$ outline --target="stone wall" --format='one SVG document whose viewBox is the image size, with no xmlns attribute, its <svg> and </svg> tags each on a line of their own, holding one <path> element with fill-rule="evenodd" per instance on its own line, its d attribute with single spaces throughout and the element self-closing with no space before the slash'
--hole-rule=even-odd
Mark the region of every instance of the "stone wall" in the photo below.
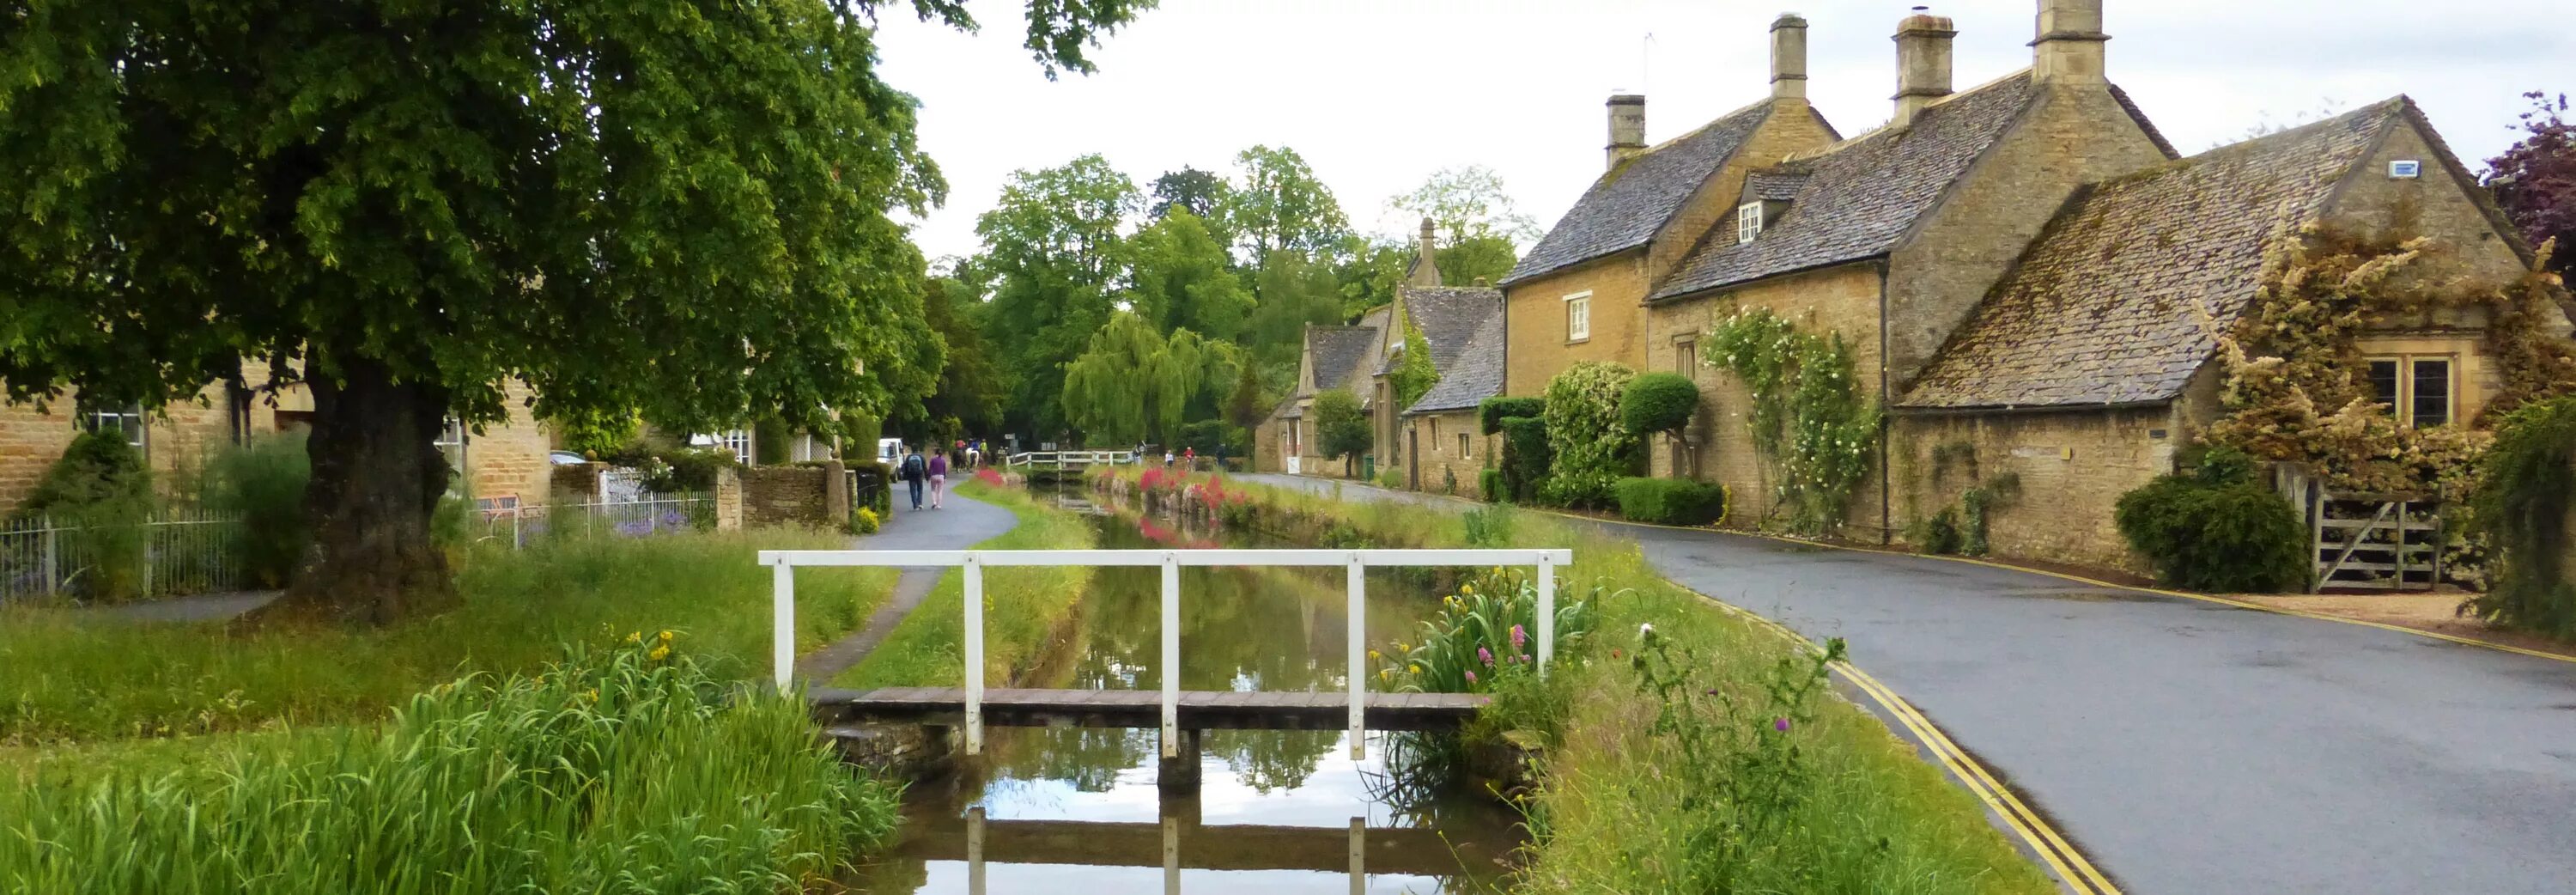
<svg viewBox="0 0 2576 895">
<path fill-rule="evenodd" d="M 533 393 L 523 385 L 512 381 L 503 389 L 507 418 L 467 437 L 464 475 L 471 495 L 479 500 L 516 497 L 523 506 L 547 502 L 553 474 L 550 437 L 533 417 L 528 402 Z"/>
<path fill-rule="evenodd" d="M 1750 526 L 1768 514 L 1773 505 L 1769 466 L 1756 455 L 1746 423 L 1751 394 L 1729 373 L 1705 366 L 1705 333 L 1739 308 L 1766 308 L 1795 322 L 1810 333 L 1839 333 L 1850 347 L 1863 388 L 1874 391 L 1880 376 L 1878 319 L 1879 267 L 1872 261 L 1769 279 L 1711 296 L 1664 302 L 1649 308 L 1642 369 L 1687 372 L 1702 389 L 1700 418 L 1690 430 L 1697 449 L 1682 456 L 1682 473 L 1726 484 L 1735 497 L 1729 518 Z M 1899 525 L 1883 524 L 1882 485 L 1874 475 L 1852 496 L 1845 537 L 1877 543 Z M 1660 437 L 1650 443 L 1650 475 L 1676 475 L 1675 451 Z M 1702 363 L 1686 361 L 1696 355 Z"/>
<path fill-rule="evenodd" d="M 828 513 L 825 470 L 819 467 L 790 465 L 749 468 L 740 472 L 743 525 L 750 527 L 786 526 L 825 527 L 841 524 Z"/>
<path fill-rule="evenodd" d="M 54 461 L 58 459 L 78 432 L 70 419 L 71 410 L 69 401 L 57 401 L 50 409 L 55 412 L 40 412 L 30 405 L 0 404 L 0 512 L 12 507 L 29 495 Z"/>
<path fill-rule="evenodd" d="M 1958 502 L 1963 492 L 2008 474 L 2018 478 L 2019 498 L 1989 512 L 1988 533 L 1991 554 L 2145 573 L 2150 571 L 2129 549 L 2113 521 L 2118 497 L 2173 469 L 2176 454 L 2186 434 L 2173 407 L 2114 410 L 1897 416 L 1891 423 L 1889 461 L 1896 491 L 1895 509 L 1898 532 Z"/>
<path fill-rule="evenodd" d="M 1648 289 L 1644 251 L 1630 251 L 1516 284 L 1506 288 L 1506 353 L 1505 394 L 1519 396 L 1538 395 L 1555 375 L 1580 361 L 1610 361 L 1633 365 L 1638 354 L 1643 325 L 1640 304 Z M 1581 340 L 1569 340 L 1566 295 L 1590 291 L 1589 336 Z"/>
<path fill-rule="evenodd" d="M 1412 486 L 1417 490 L 1433 493 L 1452 493 L 1461 496 L 1481 499 L 1481 472 L 1495 461 L 1496 439 L 1481 434 L 1475 410 L 1417 414 L 1406 419 L 1408 440 L 1418 439 L 1420 450 L 1409 462 L 1419 466 L 1407 466 L 1407 472 L 1418 472 L 1419 480 Z M 1456 477 L 1454 489 L 1448 487 L 1445 474 Z M 1460 440 L 1462 434 L 1466 438 L 1463 452 Z"/>
<path fill-rule="evenodd" d="M 739 530 L 744 527 L 745 510 L 744 489 L 741 473 L 738 469 L 728 466 L 718 468 L 714 490 L 714 500 L 717 530 L 724 531 Z"/>
</svg>

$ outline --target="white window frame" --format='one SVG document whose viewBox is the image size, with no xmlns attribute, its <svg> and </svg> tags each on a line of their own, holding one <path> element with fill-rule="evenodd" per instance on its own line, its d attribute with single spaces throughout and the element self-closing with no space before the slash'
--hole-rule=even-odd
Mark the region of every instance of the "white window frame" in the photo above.
<svg viewBox="0 0 2576 895">
<path fill-rule="evenodd" d="M 1760 234 L 1764 227 L 1763 204 L 1758 201 L 1741 203 L 1737 210 L 1736 219 L 1738 244 L 1746 244 L 1754 241 Z"/>
<path fill-rule="evenodd" d="M 2436 425 L 2452 425 L 2460 419 L 2462 364 L 2459 355 L 2448 353 L 2392 353 L 2368 355 L 2364 365 L 2380 362 L 2394 362 L 2397 367 L 2396 383 L 2397 393 L 2387 410 L 2400 428 L 2413 428 L 2417 426 L 2415 411 L 2417 364 L 2425 362 L 2439 362 L 2446 365 L 2444 421 Z"/>
<path fill-rule="evenodd" d="M 1578 342 L 1588 340 L 1590 334 L 1589 319 L 1589 305 L 1593 293 L 1589 290 L 1565 295 L 1562 300 L 1566 308 L 1567 342 Z"/>
<path fill-rule="evenodd" d="M 1457 433 L 1460 446 L 1459 457 L 1463 459 L 1473 459 L 1472 450 L 1472 441 L 1470 433 L 1464 432 Z"/>
<path fill-rule="evenodd" d="M 453 473 L 463 480 L 467 475 L 468 454 L 470 447 L 470 436 L 458 417 L 451 415 L 442 418 L 441 429 L 432 444 L 447 460 Z"/>
<path fill-rule="evenodd" d="M 112 429 L 124 435 L 127 443 L 142 457 L 149 458 L 149 442 L 147 421 L 139 403 L 129 403 L 103 408 L 92 406 L 79 407 L 77 424 L 81 430 L 94 432 Z"/>
</svg>

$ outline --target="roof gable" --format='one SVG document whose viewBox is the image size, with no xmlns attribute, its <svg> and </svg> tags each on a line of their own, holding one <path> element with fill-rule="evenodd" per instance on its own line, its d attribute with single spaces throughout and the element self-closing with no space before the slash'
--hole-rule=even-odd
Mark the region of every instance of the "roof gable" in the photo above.
<svg viewBox="0 0 2576 895">
<path fill-rule="evenodd" d="M 2203 314 L 2221 330 L 2234 324 L 2260 286 L 2266 249 L 2322 215 L 2342 181 L 2377 145 L 2406 104 L 2400 99 L 2083 188 L 2069 201 L 1920 375 L 1900 405 L 1913 408 L 2041 407 L 2157 403 L 2174 399 L 2215 349 L 2215 338 Z"/>
<path fill-rule="evenodd" d="M 1460 410 L 1475 407 L 1485 399 L 1501 393 L 1504 376 L 1504 314 L 1487 314 L 1444 367 L 1441 379 L 1407 410 L 1407 414 Z"/>
<path fill-rule="evenodd" d="M 1379 340 L 1379 328 L 1372 326 L 1317 326 L 1308 328 L 1307 336 L 1313 359 L 1314 390 L 1319 391 L 1354 387 L 1353 380 L 1369 368 L 1368 364 Z"/>
<path fill-rule="evenodd" d="M 1484 318 L 1499 313 L 1502 297 L 1500 290 L 1483 287 L 1450 287 L 1432 288 L 1408 287 L 1399 290 L 1398 303 L 1402 304 L 1404 320 L 1422 333 L 1429 348 L 1435 370 L 1445 372 Z M 1375 372 L 1382 375 L 1390 371 L 1398 355 L 1391 349 L 1381 358 Z M 1403 343 L 1403 334 L 1390 334 L 1390 344 L 1399 348 Z"/>
<path fill-rule="evenodd" d="M 1886 128 L 1764 171 L 1764 184 L 1773 188 L 1783 179 L 1800 178 L 1786 214 L 1767 224 L 1761 238 L 1738 244 L 1732 227 L 1717 227 L 1648 299 L 1667 298 L 1780 274 L 1881 255 L 1893 248 L 1967 170 L 2006 131 L 2033 97 L 2030 73 L 2023 72 L 1953 96 L 1918 113 L 1907 128 Z"/>
<path fill-rule="evenodd" d="M 1767 99 L 1718 118 L 1699 129 L 1649 149 L 1603 174 L 1501 282 L 1508 285 L 1589 260 L 1644 245 L 1767 119 L 1774 105 Z"/>
</svg>

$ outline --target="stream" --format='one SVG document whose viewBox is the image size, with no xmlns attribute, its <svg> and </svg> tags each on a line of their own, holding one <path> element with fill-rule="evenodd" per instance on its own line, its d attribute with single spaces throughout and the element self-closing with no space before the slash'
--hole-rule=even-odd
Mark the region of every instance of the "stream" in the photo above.
<svg viewBox="0 0 2576 895">
<path fill-rule="evenodd" d="M 1366 759 L 1353 760 L 1343 731 L 1206 731 L 1200 792 L 1164 799 L 1156 786 L 1157 732 L 1152 730 L 988 728 L 984 756 L 961 760 L 958 772 L 910 787 L 900 841 L 847 878 L 850 891 L 875 895 L 976 892 L 971 879 L 980 873 L 984 892 L 1447 893 L 1497 891 L 1523 835 L 1516 812 L 1468 781 L 1388 774 L 1389 735 L 1370 733 Z M 1188 690 L 1339 691 L 1345 689 L 1346 599 L 1340 569 L 1187 569 L 1182 570 L 1181 688 Z M 1081 605 L 1078 633 L 1027 685 L 1059 688 L 1152 689 L 1160 686 L 1159 570 L 1154 568 L 1100 569 Z M 1368 643 L 1381 644 L 1410 634 L 1440 603 L 1430 585 L 1372 573 L 1368 593 Z M 1102 548 L 1293 546 L 1232 534 L 1182 533 L 1132 515 L 1093 510 Z M 966 861 L 970 826 L 981 827 L 981 862 Z M 1068 506 L 1090 509 L 1077 489 L 1057 497 Z M 1355 849 L 1363 875 L 1352 874 Z"/>
</svg>

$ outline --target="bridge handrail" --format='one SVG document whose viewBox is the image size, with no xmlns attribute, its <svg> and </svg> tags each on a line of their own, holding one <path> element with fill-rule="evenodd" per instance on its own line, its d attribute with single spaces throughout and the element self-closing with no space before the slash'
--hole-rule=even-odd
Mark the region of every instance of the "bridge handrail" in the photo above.
<svg viewBox="0 0 2576 895">
<path fill-rule="evenodd" d="M 1538 598 L 1537 664 L 1543 676 L 1554 651 L 1555 568 L 1573 561 L 1570 548 L 1524 548 L 1514 549 L 1278 549 L 896 550 L 766 550 L 758 552 L 758 563 L 773 567 L 773 654 L 775 683 L 783 693 L 792 692 L 795 634 L 794 572 L 797 567 L 956 567 L 962 569 L 966 746 L 969 754 L 981 754 L 984 681 L 983 569 L 989 566 L 1161 567 L 1161 745 L 1165 758 L 1178 754 L 1179 654 L 1179 570 L 1184 567 L 1347 567 L 1349 728 L 1352 758 L 1364 758 L 1364 710 L 1368 677 L 1365 665 L 1365 569 L 1375 567 L 1532 566 Z"/>
<path fill-rule="evenodd" d="M 1074 450 L 1070 451 L 1029 451 L 1005 455 L 1003 459 L 1005 467 L 1040 465 L 1050 465 L 1059 468 L 1075 465 L 1108 464 L 1123 465 L 1135 462 L 1136 452 L 1132 450 Z"/>
</svg>

